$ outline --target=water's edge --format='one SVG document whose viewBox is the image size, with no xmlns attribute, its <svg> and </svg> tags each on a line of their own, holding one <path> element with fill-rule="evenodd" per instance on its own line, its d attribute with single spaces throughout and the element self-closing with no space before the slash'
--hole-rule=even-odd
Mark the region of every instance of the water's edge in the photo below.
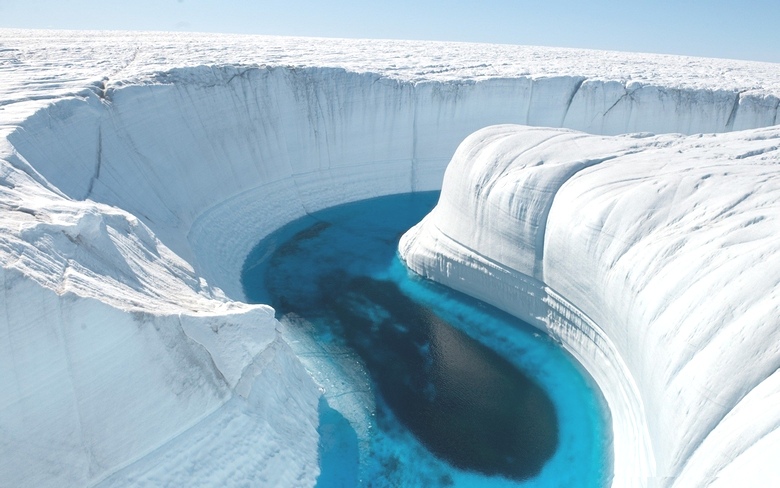
<svg viewBox="0 0 780 488">
<path fill-rule="evenodd" d="M 634 380 L 612 341 L 603 332 L 600 327 L 564 297 L 539 280 L 491 261 L 440 234 L 434 237 L 426 236 L 427 242 L 436 242 L 436 248 L 414 245 L 421 232 L 430 232 L 430 228 L 418 225 L 405 234 L 399 247 L 400 255 L 408 268 L 424 277 L 490 304 L 544 331 L 561 344 L 587 371 L 599 387 L 609 408 L 612 431 L 611 443 L 613 476 L 613 486 L 647 486 L 655 465 L 643 404 Z"/>
<path fill-rule="evenodd" d="M 244 265 L 243 280 L 245 292 L 250 299 L 262 301 L 276 306 L 281 321 L 286 327 L 286 336 L 325 390 L 326 408 L 321 405 L 321 420 L 326 428 L 327 438 L 333 438 L 333 431 L 340 422 L 333 422 L 334 412 L 347 422 L 339 424 L 350 428 L 337 430 L 336 439 L 357 437 L 358 450 L 364 457 L 367 452 L 388 451 L 387 442 L 372 445 L 370 440 L 372 435 L 376 436 L 377 404 L 372 400 L 374 387 L 369 380 L 364 361 L 343 344 L 328 342 L 330 336 L 305 318 L 306 310 L 292 304 L 306 301 L 313 291 L 307 282 L 317 281 L 306 277 L 308 270 L 332 259 L 348 259 L 347 268 L 360 267 L 360 257 L 348 258 L 348 252 L 372 254 L 375 250 L 372 243 L 364 244 L 353 233 L 365 226 L 387 227 L 384 216 L 377 213 L 377 207 L 370 212 L 371 218 L 352 217 L 351 223 L 337 224 L 330 214 L 349 214 L 350 210 L 344 210 L 379 201 L 391 206 L 388 202 L 399 201 L 405 195 L 395 195 L 336 207 L 304 217 L 279 229 L 260 242 L 248 257 Z M 376 277 L 399 283 L 404 292 L 434 308 L 438 306 L 441 313 L 452 317 L 482 313 L 480 321 L 487 317 L 483 312 L 463 312 L 467 308 L 458 308 L 458 313 L 446 311 L 446 304 L 459 303 L 456 307 L 467 307 L 458 300 L 471 301 L 466 297 L 457 298 L 458 293 L 444 289 L 436 290 L 432 283 L 408 274 L 395 255 L 397 238 L 412 224 L 419 221 L 421 213 L 405 222 L 403 227 L 395 229 L 395 239 L 390 243 L 388 263 L 370 271 Z M 323 257 L 310 263 L 304 262 L 305 258 L 295 260 L 287 275 L 282 267 L 270 275 L 271 282 L 265 281 L 277 255 L 287 257 L 301 251 L 300 246 L 307 246 L 322 233 L 330 232 L 339 225 L 343 226 L 338 231 L 347 234 L 352 241 L 354 250 L 348 246 L 342 250 L 333 251 L 339 245 L 322 245 L 312 247 L 312 252 L 325 251 Z M 424 473 L 443 486 L 449 485 L 450 481 L 461 483 L 467 478 L 472 485 L 476 483 L 487 486 L 488 481 L 459 473 L 441 472 L 437 475 L 430 475 L 428 467 L 416 459 L 420 455 L 406 456 L 385 452 L 382 471 L 368 470 L 369 476 L 376 476 L 380 471 L 383 477 L 389 473 L 398 479 L 399 474 L 389 472 L 398 468 L 392 464 L 394 458 L 398 466 L 419 463 L 408 470 L 422 469 Z M 507 346 L 520 333 L 515 326 L 501 325 L 480 327 L 476 325 L 468 326 L 465 331 L 480 341 L 487 341 L 491 347 L 503 348 L 503 355 L 517 356 L 524 348 L 517 345 Z M 600 442 L 606 458 L 599 456 L 599 474 L 570 479 L 565 483 L 569 486 L 601 486 L 608 484 L 611 471 L 612 447 L 609 431 L 602 429 Z M 305 293 L 294 300 L 294 292 L 288 297 L 276 298 L 276 304 L 266 285 L 277 286 L 281 283 L 286 287 L 289 282 L 300 282 Z M 321 451 L 322 473 L 320 486 L 328 486 L 329 480 L 337 479 L 328 466 L 338 466 L 331 451 Z M 543 486 L 554 485 L 551 471 L 565 469 L 560 452 L 554 463 L 555 469 L 546 469 L 541 478 L 545 482 Z M 607 416 L 603 421 L 605 426 L 609 425 L 609 415 L 602 400 L 582 400 L 578 403 L 592 404 L 594 408 L 603 410 L 598 416 Z M 567 403 L 557 392 L 557 410 L 569 408 L 560 406 Z M 572 463 L 572 457 L 577 457 L 571 449 L 567 448 L 568 463 Z M 539 337 L 530 326 L 523 334 Z M 377 398 L 380 413 L 385 405 L 382 398 Z M 351 447 L 345 450 L 343 441 L 338 448 L 349 455 Z M 337 471 L 351 472 L 349 468 L 342 465 Z M 561 434 L 565 436 L 571 434 L 566 426 Z M 587 380 L 591 388 L 597 389 L 593 380 Z M 573 422 L 572 418 L 564 417 L 564 424 Z M 539 296 L 544 290 L 540 288 L 533 291 Z M 514 359 L 515 364 L 520 365 L 524 360 Z M 366 469 L 361 475 L 366 482 Z M 396 215 L 387 219 L 391 220 L 400 218 Z M 508 334 L 502 327 L 512 329 Z M 357 362 L 361 363 L 360 368 L 353 365 Z M 576 466 L 570 465 L 571 470 L 576 471 Z M 369 284 L 363 284 L 360 288 L 367 288 Z M 323 266 L 340 266 L 332 263 Z M 432 200 L 425 205 L 433 206 Z M 594 485 L 595 478 L 601 480 Z M 486 306 L 477 304 L 478 309 Z M 510 480 L 504 479 L 499 485 Z M 555 341 L 547 340 L 551 345 Z M 579 470 L 588 469 L 580 466 Z"/>
</svg>

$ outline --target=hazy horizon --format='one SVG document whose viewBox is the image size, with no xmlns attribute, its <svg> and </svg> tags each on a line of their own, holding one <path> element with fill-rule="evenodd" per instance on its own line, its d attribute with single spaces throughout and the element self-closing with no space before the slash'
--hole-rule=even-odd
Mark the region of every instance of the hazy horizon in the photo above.
<svg viewBox="0 0 780 488">
<path fill-rule="evenodd" d="M 611 0 L 594 1 L 586 4 L 572 0 L 558 0 L 542 4 L 528 1 L 492 0 L 480 3 L 456 2 L 444 8 L 429 0 L 399 0 L 368 3 L 351 0 L 337 0 L 325 3 L 308 0 L 273 0 L 257 2 L 242 0 L 221 4 L 213 0 L 143 0 L 110 3 L 91 0 L 0 0 L 0 27 L 88 30 L 168 31 L 325 37 L 454 41 L 579 48 L 780 62 L 780 28 L 780 3 L 775 0 L 714 0 L 700 6 L 693 0 L 683 3 L 666 0 L 628 3 Z"/>
</svg>

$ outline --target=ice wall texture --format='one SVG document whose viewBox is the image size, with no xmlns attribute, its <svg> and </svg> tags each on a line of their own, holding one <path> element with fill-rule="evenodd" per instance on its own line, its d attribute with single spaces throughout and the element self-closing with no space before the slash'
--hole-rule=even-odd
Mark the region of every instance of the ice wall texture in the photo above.
<svg viewBox="0 0 780 488">
<path fill-rule="evenodd" d="M 247 415 L 266 423 L 258 446 L 241 445 L 233 460 L 274 452 L 257 479 L 310 484 L 316 475 L 316 410 L 318 390 L 280 336 L 269 308 L 243 305 L 238 273 L 248 250 L 267 232 L 304 213 L 339 203 L 385 194 L 438 188 L 447 162 L 465 136 L 487 125 L 509 123 L 565 127 L 606 134 L 641 131 L 696 133 L 755 128 L 777 123 L 780 86 L 775 64 L 523 47 L 390 41 L 323 40 L 205 35 L 0 31 L 0 57 L 0 157 L 2 168 L 0 224 L 4 287 L 0 325 L 3 395 L 0 399 L 0 429 L 4 432 L 0 478 L 18 486 L 82 486 L 114 474 L 107 482 L 120 485 L 118 470 L 156 448 L 170 460 L 185 458 L 183 442 L 169 441 L 179 433 L 202 432 L 209 424 L 245 425 Z M 615 347 L 601 347 L 581 331 L 598 327 L 566 304 L 591 310 L 574 291 L 551 286 L 566 296 L 557 302 L 559 333 L 570 330 L 570 343 L 597 344 L 588 350 L 604 357 L 593 365 L 606 370 L 625 360 L 628 383 L 604 384 L 623 397 L 627 432 L 647 433 L 662 473 L 709 477 L 678 465 L 686 459 L 698 460 L 697 439 L 659 423 L 677 400 L 650 396 L 663 390 L 667 376 L 646 378 L 641 353 L 635 364 L 620 356 L 641 349 L 645 336 L 613 334 L 598 314 L 592 316 Z M 528 178 L 537 200 L 523 227 L 486 242 L 514 279 L 521 273 L 549 299 L 545 223 L 555 215 L 546 178 L 551 174 L 561 186 L 582 169 L 615 154 L 591 149 L 573 163 L 563 157 L 543 179 Z M 241 470 L 224 468 L 218 484 L 246 483 Z M 481 225 L 491 228 L 504 210 L 483 210 Z M 548 314 L 554 306 L 529 298 L 526 309 Z M 456 224 L 465 232 L 475 216 L 464 213 Z M 157 468 L 149 482 L 160 484 L 167 469 Z M 513 208 L 520 200 L 505 197 L 495 203 Z M 470 279 L 493 279 L 476 266 Z M 724 452 L 702 460 L 717 466 Z M 183 474 L 208 476 L 194 466 Z M 487 187 L 476 193 L 486 198 L 494 192 Z"/>
</svg>

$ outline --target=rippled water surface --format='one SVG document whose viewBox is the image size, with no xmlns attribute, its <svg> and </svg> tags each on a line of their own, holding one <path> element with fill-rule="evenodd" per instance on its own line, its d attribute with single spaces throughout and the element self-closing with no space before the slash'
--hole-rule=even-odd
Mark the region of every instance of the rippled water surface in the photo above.
<svg viewBox="0 0 780 488">
<path fill-rule="evenodd" d="M 408 274 L 396 257 L 397 239 L 431 209 L 439 194 L 431 192 L 390 196 L 343 205 L 313 214 L 291 223 L 261 241 L 247 258 L 242 278 L 249 301 L 273 304 L 288 334 L 326 391 L 320 406 L 320 486 L 604 486 L 610 473 L 608 424 L 603 402 L 587 376 L 555 342 L 529 325 L 473 299 Z"/>
</svg>

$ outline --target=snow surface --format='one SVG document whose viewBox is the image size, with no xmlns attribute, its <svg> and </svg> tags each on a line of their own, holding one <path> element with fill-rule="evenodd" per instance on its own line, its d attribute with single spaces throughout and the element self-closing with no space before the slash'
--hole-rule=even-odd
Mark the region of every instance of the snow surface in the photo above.
<svg viewBox="0 0 780 488">
<path fill-rule="evenodd" d="M 0 30 L 0 256 L 3 291 L 0 310 L 0 481 L 11 486 L 65 486 L 182 483 L 313 485 L 317 475 L 317 407 L 321 389 L 306 373 L 267 306 L 244 305 L 239 271 L 250 248 L 276 227 L 313 210 L 373 196 L 439 188 L 447 163 L 464 137 L 488 125 L 508 123 L 571 128 L 597 134 L 722 132 L 777 124 L 780 80 L 776 64 L 593 51 L 471 44 L 178 34 Z M 768 229 L 777 229 L 777 129 L 754 130 L 721 136 L 597 137 L 578 133 L 502 126 L 474 136 L 461 148 L 485 164 L 448 178 L 462 187 L 442 199 L 463 200 L 427 219 L 416 242 L 420 269 L 438 279 L 447 278 L 426 260 L 446 261 L 452 276 L 466 276 L 494 291 L 487 297 L 521 316 L 534 315 L 582 359 L 610 399 L 616 436 L 617 483 L 700 484 L 719 474 L 733 480 L 767 467 L 777 446 L 777 353 L 778 262 Z M 519 289 L 526 308 L 511 307 L 502 291 Z M 433 234 L 443 219 L 460 242 Z M 487 133 L 496 145 L 481 149 L 475 140 Z M 255 442 L 238 439 L 247 428 L 259 434 Z M 471 170 L 484 186 L 469 186 Z"/>
</svg>

